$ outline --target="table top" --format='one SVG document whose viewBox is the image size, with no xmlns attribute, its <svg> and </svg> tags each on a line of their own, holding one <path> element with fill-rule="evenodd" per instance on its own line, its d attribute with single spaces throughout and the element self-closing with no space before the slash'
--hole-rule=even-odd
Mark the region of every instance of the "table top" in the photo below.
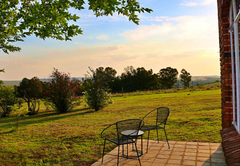
<svg viewBox="0 0 240 166">
<path fill-rule="evenodd" d="M 137 134 L 137 130 L 124 130 L 126 131 L 122 131 L 121 134 L 125 136 L 136 136 Z M 144 132 L 140 130 L 138 132 L 138 136 L 140 136 L 144 134 Z"/>
</svg>

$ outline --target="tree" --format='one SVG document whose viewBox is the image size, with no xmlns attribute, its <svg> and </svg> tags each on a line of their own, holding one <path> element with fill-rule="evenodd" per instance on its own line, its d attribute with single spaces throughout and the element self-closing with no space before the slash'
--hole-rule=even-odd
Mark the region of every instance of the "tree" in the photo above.
<svg viewBox="0 0 240 166">
<path fill-rule="evenodd" d="M 112 90 L 114 86 L 115 82 L 115 78 L 116 78 L 117 71 L 111 67 L 106 67 L 105 69 L 102 67 L 100 67 L 96 69 L 96 76 L 100 78 L 101 76 L 101 79 L 104 84 L 103 86 L 107 88 L 109 88 L 109 90 Z"/>
<path fill-rule="evenodd" d="M 104 68 L 100 68 L 96 69 L 96 71 L 92 69 L 89 67 L 90 72 L 88 72 L 87 78 L 85 81 L 85 100 L 89 107 L 97 111 L 107 106 L 109 102 L 110 97 L 108 93 L 107 93 L 109 90 L 105 80 L 107 80 L 106 74 L 103 69 Z"/>
<path fill-rule="evenodd" d="M 148 70 L 147 71 L 144 67 L 140 67 L 136 69 L 135 79 L 136 83 L 135 82 L 136 88 L 136 90 L 150 90 L 157 89 L 159 87 L 159 83 L 158 79 L 155 78 L 157 78 L 155 74 L 154 76 L 153 73 L 152 69 Z"/>
<path fill-rule="evenodd" d="M 37 114 L 40 108 L 40 100 L 38 99 L 42 98 L 42 94 L 43 92 L 42 88 L 42 84 L 38 77 L 34 77 L 31 79 L 23 78 L 21 82 L 19 87 L 17 87 L 18 95 L 18 96 L 22 98 L 27 102 L 28 106 L 28 115 L 33 115 Z"/>
<path fill-rule="evenodd" d="M 184 88 L 188 88 L 190 84 L 191 80 L 191 76 L 190 73 L 189 73 L 184 69 L 182 69 L 181 71 L 180 78 L 181 85 L 182 83 L 184 86 Z"/>
<path fill-rule="evenodd" d="M 1 113 L 1 117 L 5 117 L 10 114 L 11 110 L 11 106 L 13 106 L 15 104 L 16 98 L 15 92 L 13 88 L 6 86 L 1 86 L 0 89 L 0 107 L 2 108 L 3 112 Z"/>
<path fill-rule="evenodd" d="M 4 83 L 2 82 L 4 81 L 0 80 L 0 86 Z M 0 69 L 0 72 L 5 72 L 4 69 Z"/>
<path fill-rule="evenodd" d="M 153 69 L 147 70 L 143 67 L 139 67 L 136 69 L 135 70 L 133 66 L 129 66 L 124 69 L 125 71 L 125 72 L 121 74 L 120 82 L 125 91 L 130 92 L 140 90 L 151 90 L 158 89 L 159 87 L 159 81 L 157 75 L 152 73 L 154 72 L 151 70 Z"/>
<path fill-rule="evenodd" d="M 128 17 L 130 22 L 131 20 L 136 24 L 140 23 L 137 14 L 147 12 L 149 13 L 153 11 L 148 8 L 141 7 L 136 0 L 68 0 L 1 0 L 0 11 L 1 11 L 0 22 L 0 48 L 6 53 L 17 51 L 21 51 L 21 48 L 11 44 L 12 42 L 21 41 L 27 36 L 34 34 L 35 36 L 43 39 L 50 38 L 61 40 L 71 40 L 71 37 L 75 36 L 83 32 L 80 27 L 74 24 L 69 24 L 70 20 L 76 22 L 80 17 L 75 14 L 72 14 L 69 9 L 72 8 L 78 10 L 84 9 L 84 4 L 88 2 L 89 10 L 93 10 L 95 17 L 113 15 L 115 12 L 123 15 Z"/>
<path fill-rule="evenodd" d="M 46 92 L 44 92 L 44 96 L 45 95 L 47 100 L 51 103 L 51 107 L 55 109 L 58 113 L 65 113 L 71 110 L 80 104 L 79 96 L 78 98 L 76 95 L 76 88 L 75 83 L 72 79 L 71 81 L 70 75 L 66 73 L 60 72 L 56 69 L 54 69 L 52 73 L 51 78 L 52 78 L 49 84 L 49 86 Z"/>
<path fill-rule="evenodd" d="M 160 70 L 159 74 L 159 78 L 162 90 L 163 89 L 170 89 L 177 83 L 177 79 L 178 73 L 177 69 L 169 67 L 165 68 L 164 68 Z"/>
<path fill-rule="evenodd" d="M 125 72 L 121 74 L 121 83 L 122 87 L 124 90 L 125 91 L 130 92 L 138 90 L 136 88 L 136 81 L 135 76 L 137 71 L 136 70 L 133 66 L 126 66 L 128 67 L 124 68 Z"/>
</svg>

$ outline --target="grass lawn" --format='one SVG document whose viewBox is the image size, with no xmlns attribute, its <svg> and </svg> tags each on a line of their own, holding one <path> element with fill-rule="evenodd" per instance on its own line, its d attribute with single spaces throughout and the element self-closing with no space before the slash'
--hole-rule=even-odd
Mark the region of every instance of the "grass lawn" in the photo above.
<svg viewBox="0 0 240 166">
<path fill-rule="evenodd" d="M 56 164 L 65 165 L 90 165 L 96 161 L 101 157 L 103 141 L 100 137 L 101 130 L 108 125 L 117 121 L 130 118 L 141 118 L 150 111 L 155 108 L 160 106 L 165 107 L 169 107 L 171 112 L 167 124 L 166 129 L 169 140 L 184 141 L 219 142 L 222 142 L 219 132 L 221 129 L 221 100 L 220 89 L 207 88 L 200 90 L 180 90 L 160 92 L 139 92 L 120 95 L 114 95 L 112 98 L 115 103 L 97 112 L 87 108 L 84 103 L 80 106 L 72 111 L 64 114 L 58 114 L 53 111 L 46 112 L 44 106 L 37 115 L 19 118 L 19 128 L 16 132 L 16 117 L 12 117 L 0 118 L 0 165 L 52 165 Z M 106 144 L 109 151 L 113 148 L 114 144 Z M 156 132 L 151 132 L 151 139 L 156 138 Z M 162 139 L 164 139 L 164 132 L 160 131 Z"/>
</svg>

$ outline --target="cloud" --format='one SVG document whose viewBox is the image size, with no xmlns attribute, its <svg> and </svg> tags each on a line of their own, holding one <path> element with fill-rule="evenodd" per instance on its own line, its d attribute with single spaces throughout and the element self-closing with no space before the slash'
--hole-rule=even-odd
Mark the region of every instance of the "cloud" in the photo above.
<svg viewBox="0 0 240 166">
<path fill-rule="evenodd" d="M 154 25 L 144 26 L 139 26 L 137 29 L 133 30 L 126 31 L 119 35 L 134 41 L 141 41 L 153 39 L 160 40 L 166 40 L 171 39 L 180 40 L 193 39 L 191 40 L 203 39 L 201 38 L 207 39 L 213 36 L 217 38 L 217 31 L 218 33 L 217 26 L 217 18 L 213 17 L 206 17 L 186 16 L 181 16 L 177 17 L 164 17 L 165 20 L 158 25 L 152 24 Z M 216 19 L 215 21 L 213 20 Z"/>
<path fill-rule="evenodd" d="M 182 3 L 179 4 L 182 6 L 189 6 L 187 7 L 196 6 L 203 6 L 208 5 L 215 2 L 215 0 L 201 0 L 196 2 L 195 0 L 194 2 L 192 1 L 188 2 L 186 1 Z"/>
<path fill-rule="evenodd" d="M 216 1 L 214 0 L 205 0 L 203 1 L 202 1 L 201 5 L 208 5 Z"/>
<path fill-rule="evenodd" d="M 32 49 L 32 53 L 22 55 L 14 54 L 14 56 L 9 55 L 0 59 L 0 66 L 5 69 L 6 73 L 1 73 L 1 80 L 21 80 L 25 77 L 30 78 L 36 76 L 39 78 L 49 78 L 50 75 L 54 67 L 63 72 L 70 73 L 72 77 L 83 77 L 87 72 L 89 67 L 95 69 L 99 67 L 112 67 L 117 70 L 119 75 L 124 72 L 124 68 L 131 65 L 136 68 L 139 67 L 143 67 L 148 70 L 151 69 L 156 73 L 162 68 L 170 66 L 178 69 L 179 72 L 183 67 L 193 75 L 216 75 L 219 71 L 219 59 L 217 43 L 212 37 L 207 40 L 203 38 L 201 39 L 182 38 L 181 40 L 177 40 L 170 36 L 170 38 L 160 39 L 161 40 L 141 41 L 136 41 L 115 45 L 106 45 L 90 47 L 91 46 L 80 47 L 76 47 L 73 49 L 66 49 L 57 48 L 45 49 L 39 57 L 33 56 L 31 55 L 36 51 Z"/>
<path fill-rule="evenodd" d="M 166 35 L 175 30 L 175 27 L 171 26 L 171 23 L 164 23 L 161 25 L 157 25 L 145 26 L 141 26 L 135 30 L 133 30 L 127 31 L 119 35 L 129 39 L 138 41 L 139 40 L 145 40 L 147 39 L 155 36 Z"/>
<path fill-rule="evenodd" d="M 185 2 L 180 4 L 182 6 L 195 6 L 199 5 L 195 2 Z"/>
<path fill-rule="evenodd" d="M 111 15 L 107 16 L 103 16 L 98 18 L 99 20 L 104 21 L 112 22 L 119 21 L 128 21 L 128 17 L 121 14 L 115 13 L 113 13 L 112 17 Z"/>
<path fill-rule="evenodd" d="M 159 16 L 155 17 L 151 17 L 150 20 L 151 21 L 162 22 L 168 19 L 170 17 L 166 16 Z"/>
<path fill-rule="evenodd" d="M 109 40 L 109 37 L 107 35 L 102 35 L 95 37 L 99 40 L 107 40 L 105 41 Z"/>
</svg>

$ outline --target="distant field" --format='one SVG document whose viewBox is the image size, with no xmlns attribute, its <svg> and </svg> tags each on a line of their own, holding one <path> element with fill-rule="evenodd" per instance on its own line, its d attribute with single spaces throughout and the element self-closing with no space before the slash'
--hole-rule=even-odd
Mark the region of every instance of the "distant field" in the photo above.
<svg viewBox="0 0 240 166">
<path fill-rule="evenodd" d="M 46 112 L 43 105 L 38 115 L 26 117 L 20 117 L 19 124 L 19 130 L 15 131 L 16 125 L 16 118 L 12 117 L 0 118 L 0 165 L 72 165 L 89 166 L 101 157 L 103 141 L 100 137 L 101 131 L 108 125 L 117 121 L 130 118 L 141 118 L 147 113 L 158 106 L 169 107 L 171 112 L 167 124 L 166 129 L 169 140 L 182 141 L 220 142 L 221 138 L 219 132 L 221 129 L 221 92 L 219 83 L 214 84 L 205 86 L 199 86 L 198 88 L 185 90 L 175 89 L 166 91 L 142 92 L 137 92 L 125 94 L 116 94 L 112 97 L 115 104 L 112 104 L 102 110 L 96 112 L 90 109 L 83 103 L 77 108 L 70 112 L 63 114 L 58 114 L 51 110 Z M 107 143 L 107 151 L 110 151 L 115 145 Z M 156 138 L 156 132 L 152 132 L 150 136 L 152 139 Z M 163 131 L 160 131 L 161 137 L 165 141 Z"/>
<path fill-rule="evenodd" d="M 21 81 L 3 81 L 4 84 L 2 85 L 9 86 L 15 86 L 13 85 L 19 86 L 19 85 Z"/>
</svg>

